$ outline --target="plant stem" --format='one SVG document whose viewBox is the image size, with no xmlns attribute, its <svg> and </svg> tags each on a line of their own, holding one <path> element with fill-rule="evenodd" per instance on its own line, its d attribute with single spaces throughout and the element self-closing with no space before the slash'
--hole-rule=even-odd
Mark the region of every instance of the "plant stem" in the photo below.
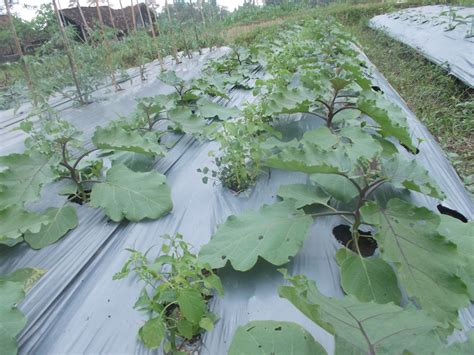
<svg viewBox="0 0 474 355">
<path fill-rule="evenodd" d="M 379 187 L 386 182 L 386 178 L 381 178 L 370 184 L 365 187 L 359 191 L 359 195 L 356 207 L 354 214 L 355 219 L 352 228 L 352 238 L 355 245 L 357 251 L 359 255 L 362 255 L 358 243 L 360 237 L 359 230 L 360 225 L 362 224 L 360 210 L 363 206 L 365 202 L 370 195 L 372 193 Z"/>
<path fill-rule="evenodd" d="M 351 216 L 355 216 L 355 214 L 354 212 L 346 211 L 335 211 L 333 212 L 326 212 L 310 214 L 309 215 L 314 217 L 329 216 L 344 216 L 348 215 Z"/>
<path fill-rule="evenodd" d="M 98 150 L 100 148 L 93 148 L 80 155 L 72 167 L 74 169 L 76 169 L 80 161 L 85 157 L 91 153 Z"/>
<path fill-rule="evenodd" d="M 87 197 L 82 184 L 78 175 L 77 171 L 74 167 L 69 164 L 67 154 L 67 145 L 68 141 L 65 141 L 65 142 L 61 144 L 61 152 L 63 160 L 60 163 L 60 165 L 64 166 L 70 173 L 71 178 L 76 184 L 78 188 L 80 196 L 83 201 L 87 201 Z"/>
</svg>

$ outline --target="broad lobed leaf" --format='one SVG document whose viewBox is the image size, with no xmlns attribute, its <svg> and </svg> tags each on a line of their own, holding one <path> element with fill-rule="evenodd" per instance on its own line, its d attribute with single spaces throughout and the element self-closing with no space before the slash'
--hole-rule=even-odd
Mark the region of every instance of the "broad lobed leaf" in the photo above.
<svg viewBox="0 0 474 355">
<path fill-rule="evenodd" d="M 224 224 L 220 225 L 208 244 L 204 245 L 200 251 L 199 258 L 202 263 L 207 263 L 214 268 L 223 268 L 229 260 L 235 270 L 246 271 L 252 268 L 260 257 L 275 265 L 282 265 L 288 262 L 300 250 L 307 235 L 313 219 L 297 209 L 295 200 L 286 200 L 272 205 L 264 205 L 259 211 L 247 211 L 237 216 L 230 216 Z"/>
<path fill-rule="evenodd" d="M 360 302 L 369 302 L 373 301 L 382 304 L 392 302 L 399 305 L 401 301 L 401 293 L 398 286 L 397 277 L 391 266 L 382 259 L 376 256 L 364 257 L 349 250 L 343 247 L 339 249 L 336 255 L 337 262 L 340 267 L 341 279 L 341 285 L 346 294 L 354 295 Z"/>
<path fill-rule="evenodd" d="M 237 328 L 228 352 L 229 355 L 250 355 L 261 354 L 284 355 L 325 355 L 326 351 L 320 344 L 316 342 L 311 334 L 298 324 L 291 322 L 266 320 L 268 321 L 253 321 Z"/>
<path fill-rule="evenodd" d="M 163 149 L 158 142 L 154 134 L 149 134 L 141 135 L 136 131 L 132 131 L 126 130 L 120 127 L 110 127 L 104 128 L 98 127 L 95 132 L 92 138 L 92 141 L 96 147 L 103 149 L 108 149 L 133 152 L 150 155 L 160 156 L 164 155 Z"/>
<path fill-rule="evenodd" d="M 171 211 L 173 205 L 171 199 L 170 190 L 166 182 L 166 177 L 156 172 L 135 172 L 122 165 L 118 164 L 108 170 L 106 178 L 104 182 L 95 184 L 92 189 L 91 196 L 91 206 L 104 208 L 106 215 L 116 222 L 120 221 L 124 218 L 131 221 L 139 221 L 146 218 L 156 219 L 165 215 Z"/>
<path fill-rule="evenodd" d="M 50 208 L 46 210 L 45 215 L 48 218 L 49 222 L 41 227 L 39 231 L 35 233 L 29 231 L 25 233 L 24 238 L 27 243 L 34 249 L 40 249 L 54 243 L 64 236 L 69 231 L 77 227 L 78 221 L 77 215 L 75 207 L 65 205 L 59 208 Z"/>
<path fill-rule="evenodd" d="M 375 235 L 381 254 L 382 259 L 395 265 L 401 285 L 405 288 L 409 296 L 430 315 L 441 322 L 447 321 L 457 326 L 458 310 L 469 305 L 469 299 L 466 285 L 458 275 L 458 270 L 464 266 L 463 259 L 455 244 L 438 233 L 439 216 L 425 208 L 420 208 L 399 199 L 391 199 L 385 208 L 372 202 L 363 207 L 361 211 L 362 217 L 365 222 L 374 224 L 378 229 Z"/>
<path fill-rule="evenodd" d="M 49 224 L 51 220 L 49 216 L 27 211 L 18 206 L 12 206 L 0 211 L 0 221 L 3 221 L 0 225 L 0 243 L 8 246 L 12 246 L 20 242 L 23 234 L 27 232 L 37 233 L 41 230 L 42 226 Z"/>
<path fill-rule="evenodd" d="M 0 157 L 0 167 L 6 169 L 0 172 L 0 209 L 14 205 L 22 205 L 23 203 L 36 200 L 40 195 L 41 188 L 45 185 L 55 180 L 58 177 L 51 167 L 51 163 L 47 158 L 35 153 L 30 154 L 12 154 Z"/>
<path fill-rule="evenodd" d="M 7 355 L 13 355 L 17 354 L 17 348 L 16 337 L 26 324 L 26 319 L 20 310 L 15 307 L 23 300 L 25 294 L 38 279 L 44 274 L 44 270 L 34 269 L 19 269 L 9 274 L 0 276 L 0 345 L 1 353 Z"/>
<path fill-rule="evenodd" d="M 278 288 L 280 296 L 287 299 L 310 319 L 327 331 L 335 336 L 336 348 L 335 354 L 342 355 L 347 353 L 364 355 L 369 354 L 401 354 L 405 352 L 416 354 L 423 353 L 430 353 L 440 348 L 442 345 L 435 331 L 441 324 L 426 315 L 425 312 L 413 309 L 404 309 L 393 304 L 380 304 L 372 302 L 362 303 L 352 296 L 347 296 L 341 299 L 327 297 L 320 293 L 314 282 L 308 280 L 302 276 L 289 279 L 293 286 L 282 286 Z"/>
</svg>

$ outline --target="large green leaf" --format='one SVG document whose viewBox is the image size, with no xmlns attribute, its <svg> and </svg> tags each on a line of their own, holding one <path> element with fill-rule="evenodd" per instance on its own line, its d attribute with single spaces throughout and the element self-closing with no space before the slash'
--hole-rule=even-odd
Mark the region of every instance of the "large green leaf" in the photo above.
<svg viewBox="0 0 474 355">
<path fill-rule="evenodd" d="M 311 174 L 310 180 L 318 185 L 326 192 L 332 197 L 340 201 L 347 203 L 351 201 L 356 197 L 359 196 L 359 192 L 354 184 L 350 180 L 343 176 L 331 174 Z"/>
<path fill-rule="evenodd" d="M 380 133 L 385 137 L 395 137 L 412 152 L 416 152 L 416 147 L 413 145 L 411 137 L 407 127 L 408 127 L 405 116 L 399 107 L 391 103 L 380 94 L 376 94 L 369 90 L 365 90 L 359 97 L 357 104 L 357 108 L 377 122 L 380 127 Z"/>
<path fill-rule="evenodd" d="M 135 172 L 122 165 L 119 164 L 112 167 L 107 173 L 106 180 L 102 183 L 98 183 L 93 186 L 91 194 L 91 206 L 104 208 L 105 212 L 112 220 L 117 222 L 125 218 L 131 221 L 139 221 L 145 218 L 156 219 L 168 213 L 172 208 L 172 203 L 170 194 L 170 190 L 166 182 L 166 177 L 156 172 Z"/>
<path fill-rule="evenodd" d="M 18 269 L 6 275 L 0 275 L 0 281 L 5 281 L 18 282 L 22 283 L 24 292 L 28 292 L 31 287 L 45 274 L 46 270 L 42 269 L 34 268 L 24 268 L 22 269 Z"/>
<path fill-rule="evenodd" d="M 197 111 L 199 115 L 205 118 L 214 118 L 216 117 L 221 120 L 227 120 L 227 119 L 239 116 L 241 114 L 240 110 L 235 107 L 226 107 L 219 104 L 211 101 L 205 98 L 202 98 L 197 101 Z"/>
<path fill-rule="evenodd" d="M 0 173 L 0 209 L 17 204 L 20 205 L 25 202 L 35 201 L 39 196 L 42 186 L 53 181 L 57 176 L 51 167 L 48 159 L 40 155 L 35 154 L 31 155 L 25 154 L 11 154 L 7 156 L 0 157 L 0 167 L 8 168 Z"/>
<path fill-rule="evenodd" d="M 304 133 L 302 143 L 309 146 L 314 145 L 324 151 L 338 151 L 338 150 L 342 151 L 350 158 L 353 163 L 357 162 L 361 159 L 371 160 L 382 153 L 382 148 L 378 141 L 370 134 L 360 127 L 346 127 L 342 129 L 336 134 L 334 133 L 326 127 L 322 127 Z"/>
<path fill-rule="evenodd" d="M 202 132 L 207 125 L 206 121 L 201 117 L 197 115 L 192 113 L 191 109 L 184 107 L 176 107 L 168 112 L 168 117 L 171 121 L 177 125 L 179 129 L 186 133 L 193 134 Z"/>
<path fill-rule="evenodd" d="M 292 199 L 296 201 L 295 206 L 297 208 L 304 207 L 308 205 L 317 204 L 327 206 L 330 196 L 323 191 L 319 188 L 314 186 L 302 184 L 294 184 L 290 185 L 282 185 L 279 189 L 277 195 L 284 199 Z"/>
<path fill-rule="evenodd" d="M 269 95 L 264 105 L 265 113 L 269 115 L 284 113 L 290 114 L 291 113 L 303 113 L 309 111 L 309 104 L 312 97 L 308 91 L 301 88 L 289 88 L 281 88 L 274 92 Z"/>
<path fill-rule="evenodd" d="M 384 160 L 382 166 L 382 174 L 387 177 L 391 184 L 399 188 L 405 188 L 414 191 L 419 192 L 432 197 L 442 199 L 444 198 L 444 194 L 429 175 L 428 171 L 423 168 L 414 160 L 407 160 L 397 156 Z"/>
<path fill-rule="evenodd" d="M 307 236 L 309 228 L 313 219 L 296 209 L 295 200 L 286 200 L 272 205 L 265 205 L 257 211 L 247 211 L 237 216 L 230 216 L 224 224 L 220 225 L 209 243 L 202 247 L 199 256 L 200 261 L 208 264 L 214 268 L 222 268 L 229 260 L 235 270 L 246 271 L 252 268 L 260 257 L 275 265 L 282 265 L 288 262 L 300 249 Z"/>
<path fill-rule="evenodd" d="M 0 211 L 0 243 L 11 247 L 21 241 L 20 237 L 27 232 L 38 233 L 43 225 L 47 225 L 50 221 L 50 217 L 46 215 L 42 215 L 27 211 L 18 206 L 12 206 Z"/>
<path fill-rule="evenodd" d="M 98 127 L 95 132 L 92 138 L 92 141 L 96 147 L 103 149 L 109 149 L 139 153 L 144 154 L 160 156 L 164 155 L 163 150 L 159 143 L 158 143 L 154 134 L 148 135 L 141 135 L 136 131 L 132 131 L 126 130 L 120 127 L 115 126 L 104 128 Z"/>
<path fill-rule="evenodd" d="M 368 160 L 374 159 L 382 154 L 382 147 L 376 138 L 360 127 L 346 127 L 341 129 L 337 135 L 339 139 L 339 144 L 347 153 L 353 162 L 357 162 L 361 158 Z"/>
<path fill-rule="evenodd" d="M 391 199 L 385 209 L 373 202 L 366 204 L 361 211 L 363 221 L 373 224 L 378 228 L 375 238 L 380 248 L 382 258 L 396 267 L 400 283 L 406 290 L 409 296 L 430 315 L 441 322 L 447 321 L 456 325 L 458 310 L 469 305 L 469 299 L 466 286 L 457 275 L 459 268 L 463 266 L 463 259 L 455 244 L 439 234 L 437 230 L 439 219 L 438 215 L 425 208 L 420 208 L 399 199 Z"/>
<path fill-rule="evenodd" d="M 152 170 L 155 161 L 155 157 L 153 156 L 138 153 L 123 151 L 117 151 L 110 155 L 109 154 L 109 159 L 111 159 L 114 164 L 122 164 L 126 166 L 130 169 L 134 171 L 141 172 L 147 172 Z"/>
<path fill-rule="evenodd" d="M 22 301 L 27 290 L 44 274 L 44 270 L 34 269 L 20 269 L 9 274 L 0 276 L 0 351 L 2 355 L 15 355 L 17 351 L 16 337 L 26 324 L 26 319 L 20 310 L 16 309 L 16 305 Z"/>
<path fill-rule="evenodd" d="M 314 282 L 308 280 L 302 276 L 290 279 L 294 286 L 282 286 L 278 288 L 280 296 L 287 299 L 311 320 L 335 336 L 336 348 L 336 355 L 353 354 L 351 355 L 402 354 L 406 352 L 413 354 L 429 354 L 441 347 L 441 343 L 434 331 L 441 324 L 430 318 L 422 311 L 411 309 L 404 309 L 392 304 L 380 304 L 372 302 L 362 303 L 352 296 L 347 296 L 342 299 L 326 297 L 319 292 Z"/>
<path fill-rule="evenodd" d="M 341 275 L 341 285 L 346 293 L 356 296 L 359 301 L 364 302 L 368 302 L 372 301 L 382 304 L 392 302 L 396 304 L 400 304 L 401 298 L 401 293 L 398 287 L 397 278 L 392 268 L 384 260 L 374 256 L 365 258 L 345 248 L 340 248 L 336 254 L 337 263 L 339 264 Z"/>
<path fill-rule="evenodd" d="M 281 152 L 269 158 L 265 164 L 271 167 L 314 174 L 320 173 L 325 174 L 348 173 L 355 169 L 358 162 L 362 159 L 371 160 L 378 156 L 382 153 L 382 148 L 378 141 L 359 127 L 351 127 L 343 129 L 340 133 L 334 134 L 327 127 L 322 127 L 305 133 L 301 141 L 299 146 L 292 145 L 282 145 Z"/>
<path fill-rule="evenodd" d="M 40 231 L 36 233 L 26 232 L 24 236 L 25 241 L 34 249 L 40 249 L 54 243 L 66 234 L 70 230 L 76 228 L 78 221 L 76 210 L 71 206 L 65 205 L 59 208 L 49 208 L 45 214 L 49 218 L 49 223 L 41 227 Z"/>
<path fill-rule="evenodd" d="M 243 326 L 238 327 L 231 343 L 228 354 L 231 355 L 252 355 L 261 354 L 284 355 L 322 355 L 327 353 L 320 344 L 316 342 L 311 334 L 298 324 L 291 322 L 266 320 L 268 321 L 252 321 Z"/>
<path fill-rule="evenodd" d="M 302 172 L 310 174 L 323 173 L 345 173 L 351 170 L 352 166 L 350 159 L 342 150 L 326 151 L 321 150 L 316 146 L 305 145 L 302 147 L 294 147 L 290 146 L 286 148 L 281 152 L 268 158 L 264 163 L 266 166 L 285 170 Z"/>
<path fill-rule="evenodd" d="M 157 315 L 157 317 L 152 318 L 145 323 L 139 330 L 139 336 L 142 341 L 147 348 L 154 349 L 160 347 L 165 335 L 165 324 L 161 317 Z"/>
<path fill-rule="evenodd" d="M 164 71 L 159 74 L 158 79 L 162 81 L 164 83 L 172 86 L 176 86 L 184 84 L 184 80 L 176 75 L 175 71 L 169 70 L 165 71 Z"/>
<path fill-rule="evenodd" d="M 177 299 L 178 304 L 181 312 L 184 317 L 188 320 L 195 324 L 199 324 L 199 322 L 203 316 L 206 310 L 206 304 L 199 290 L 193 289 L 184 289 L 179 291 Z"/>
<path fill-rule="evenodd" d="M 460 267 L 458 272 L 460 277 L 463 279 L 468 288 L 471 300 L 474 300 L 474 222 L 472 221 L 464 223 L 454 218 L 448 216 L 442 215 L 440 217 L 440 223 L 438 228 L 438 232 L 449 240 L 453 242 L 457 245 L 459 254 L 461 254 L 465 260 L 465 264 Z"/>
<path fill-rule="evenodd" d="M 16 337 L 26 324 L 26 319 L 22 313 L 14 306 L 23 299 L 24 295 L 23 286 L 21 282 L 0 281 L 0 346 L 2 354 L 8 355 L 12 355 L 17 353 Z"/>
</svg>

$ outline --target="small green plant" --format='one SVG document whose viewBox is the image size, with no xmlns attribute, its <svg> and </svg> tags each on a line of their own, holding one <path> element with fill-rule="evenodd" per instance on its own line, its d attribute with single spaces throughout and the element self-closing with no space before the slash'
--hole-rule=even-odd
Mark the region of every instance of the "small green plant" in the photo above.
<svg viewBox="0 0 474 355">
<path fill-rule="evenodd" d="M 140 329 L 138 335 L 147 348 L 158 348 L 162 344 L 166 353 L 177 354 L 187 345 L 198 339 L 203 332 L 211 330 L 217 318 L 208 308 L 208 303 L 215 293 L 223 296 L 223 288 L 219 278 L 208 265 L 199 263 L 196 255 L 191 252 L 189 244 L 183 240 L 182 235 L 178 234 L 174 236 L 164 235 L 166 243 L 162 245 L 160 255 L 152 260 L 148 256 L 150 249 L 144 254 L 136 250 L 128 249 L 131 253 L 129 260 L 125 263 L 121 271 L 114 275 L 114 280 L 123 279 L 131 273 L 136 274 L 145 284 L 140 296 L 135 305 L 137 309 L 148 313 L 150 317 Z"/>
<path fill-rule="evenodd" d="M 78 222 L 76 210 L 71 202 L 82 204 L 89 203 L 92 207 L 103 208 L 106 215 L 117 222 L 125 218 L 131 221 L 139 221 L 145 218 L 158 218 L 168 213 L 172 208 L 170 192 L 165 176 L 156 172 L 137 169 L 129 162 L 135 160 L 136 155 L 143 155 L 152 159 L 165 153 L 155 137 L 142 136 L 135 131 L 128 131 L 119 127 L 104 128 L 98 127 L 92 138 L 93 147 L 86 147 L 80 132 L 68 122 L 56 117 L 48 119 L 43 118 L 37 122 L 23 121 L 20 128 L 30 135 L 25 141 L 26 152 L 19 154 L 12 154 L 0 157 L 0 233 L 0 244 L 12 246 L 24 241 L 34 248 L 39 249 L 55 242 L 61 238 L 70 230 L 75 228 Z M 29 211 L 26 204 L 44 197 L 42 193 L 44 186 L 61 181 L 59 194 L 69 196 L 62 207 L 56 208 L 49 208 L 41 213 Z M 121 154 L 122 162 L 107 158 L 114 153 Z"/>
<path fill-rule="evenodd" d="M 207 184 L 210 179 L 219 179 L 222 184 L 233 191 L 238 193 L 246 190 L 256 182 L 257 178 L 261 172 L 261 161 L 263 157 L 263 152 L 262 144 L 268 136 L 268 132 L 273 132 L 271 127 L 257 120 L 254 121 L 244 117 L 237 120 L 222 122 L 221 129 L 215 132 L 213 138 L 220 143 L 220 151 L 219 155 L 212 151 L 208 153 L 214 158 L 216 169 L 210 169 L 206 167 L 197 171 L 204 174 L 202 181 Z"/>
</svg>

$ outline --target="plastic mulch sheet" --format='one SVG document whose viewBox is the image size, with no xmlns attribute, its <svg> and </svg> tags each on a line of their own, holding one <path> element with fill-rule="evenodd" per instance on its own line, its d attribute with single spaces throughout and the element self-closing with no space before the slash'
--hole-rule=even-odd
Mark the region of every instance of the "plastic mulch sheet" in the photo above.
<svg viewBox="0 0 474 355">
<path fill-rule="evenodd" d="M 20 267 L 39 267 L 49 270 L 29 292 L 20 308 L 28 318 L 28 323 L 18 339 L 20 354 L 142 354 L 163 353 L 146 349 L 137 339 L 137 332 L 146 317 L 132 308 L 142 287 L 131 277 L 118 281 L 112 281 L 113 274 L 120 270 L 130 254 L 124 248 L 132 248 L 144 251 L 154 246 L 157 254 L 162 243 L 161 235 L 179 233 L 198 250 L 202 244 L 207 243 L 219 223 L 223 223 L 228 216 L 275 201 L 277 188 L 283 184 L 305 182 L 307 178 L 304 174 L 273 170 L 262 174 L 255 187 L 246 193 L 235 195 L 221 186 L 201 183 L 202 175 L 195 170 L 213 164 L 207 152 L 218 149 L 216 142 L 200 142 L 189 136 L 183 136 L 164 158 L 159 159 L 154 169 L 166 174 L 171 189 L 174 206 L 172 213 L 158 220 L 135 223 L 128 222 L 112 223 L 99 211 L 86 206 L 78 206 L 79 226 L 58 242 L 37 252 L 22 244 L 0 258 L 0 273 L 6 273 Z M 307 329 L 331 353 L 335 352 L 333 337 L 310 321 L 288 302 L 278 297 L 277 286 L 284 282 L 274 266 L 259 262 L 250 272 L 240 273 L 227 268 L 220 273 L 225 289 L 225 297 L 212 300 L 211 307 L 220 318 L 213 330 L 203 337 L 201 354 L 225 354 L 237 327 L 251 320 L 267 319 L 296 321 Z M 406 112 L 414 138 L 422 138 L 425 142 L 416 158 L 430 173 L 447 195 L 446 205 L 457 210 L 471 220 L 474 216 L 473 205 L 460 180 L 433 138 L 381 75 L 374 71 L 374 78 L 378 86 Z M 291 273 L 302 273 L 315 280 L 323 294 L 342 297 L 335 255 L 339 245 L 332 235 L 332 228 L 342 222 L 337 217 L 313 224 L 303 249 L 287 266 Z M 126 114 L 133 109 L 134 96 L 152 96 L 167 90 L 159 81 L 151 80 L 142 86 L 119 93 L 116 97 L 81 108 L 72 108 L 64 111 L 64 116 L 90 133 L 93 126 L 113 118 L 114 112 Z M 295 115 L 282 118 L 278 126 L 285 136 L 298 136 L 321 123 L 308 116 Z M 226 48 L 176 66 L 177 74 L 190 78 L 198 73 L 201 64 L 211 56 L 223 54 Z M 255 100 L 250 91 L 233 90 L 229 106 Z M 412 193 L 414 202 L 436 210 L 437 201 Z M 465 328 L 474 327 L 472 314 L 464 309 L 460 316 Z M 6 150 L 21 149 L 16 137 Z"/>
<path fill-rule="evenodd" d="M 369 22 L 370 28 L 382 30 L 391 37 L 415 49 L 431 61 L 442 66 L 451 74 L 457 77 L 472 88 L 474 84 L 474 8 L 437 5 L 405 9 L 400 11 L 373 17 Z"/>
</svg>

